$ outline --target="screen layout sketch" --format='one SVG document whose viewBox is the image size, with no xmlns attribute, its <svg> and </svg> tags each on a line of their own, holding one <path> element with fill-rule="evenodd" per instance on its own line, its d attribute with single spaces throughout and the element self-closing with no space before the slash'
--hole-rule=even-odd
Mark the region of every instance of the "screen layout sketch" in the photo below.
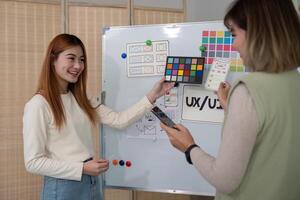
<svg viewBox="0 0 300 200">
<path fill-rule="evenodd" d="M 128 77 L 151 76 L 160 75 L 164 74 L 166 58 L 168 54 L 169 45 L 167 40 L 162 40 L 158 41 L 152 41 L 149 43 L 143 42 L 135 43 L 131 43 L 127 44 L 127 73 Z"/>
</svg>

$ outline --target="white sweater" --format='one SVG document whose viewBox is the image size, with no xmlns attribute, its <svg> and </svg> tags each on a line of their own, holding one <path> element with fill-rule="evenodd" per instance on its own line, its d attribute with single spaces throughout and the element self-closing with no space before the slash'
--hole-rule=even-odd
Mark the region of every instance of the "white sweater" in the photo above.
<svg viewBox="0 0 300 200">
<path fill-rule="evenodd" d="M 83 165 L 83 161 L 95 155 L 93 150 L 92 133 L 93 128 L 86 114 L 82 111 L 72 93 L 71 92 L 61 95 L 66 117 L 66 123 L 59 131 L 54 124 L 54 119 L 49 105 L 42 95 L 37 94 L 25 105 L 23 121 L 24 155 L 26 169 L 30 172 L 58 178 L 74 180 L 81 180 Z M 152 108 L 152 104 L 148 100 L 146 96 L 137 103 L 125 111 L 118 113 L 103 105 L 101 105 L 96 109 L 101 123 L 106 124 L 114 128 L 124 128 L 137 120 Z"/>
</svg>

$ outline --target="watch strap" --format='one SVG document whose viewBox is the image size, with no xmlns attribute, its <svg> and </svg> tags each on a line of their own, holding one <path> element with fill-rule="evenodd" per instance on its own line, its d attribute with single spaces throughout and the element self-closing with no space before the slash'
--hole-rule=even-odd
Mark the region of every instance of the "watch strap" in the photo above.
<svg viewBox="0 0 300 200">
<path fill-rule="evenodd" d="M 189 164 L 193 164 L 191 158 L 190 153 L 193 148 L 198 147 L 199 147 L 199 146 L 195 144 L 191 144 L 193 145 L 190 145 L 184 153 L 185 153 L 185 155 L 186 159 Z"/>
</svg>

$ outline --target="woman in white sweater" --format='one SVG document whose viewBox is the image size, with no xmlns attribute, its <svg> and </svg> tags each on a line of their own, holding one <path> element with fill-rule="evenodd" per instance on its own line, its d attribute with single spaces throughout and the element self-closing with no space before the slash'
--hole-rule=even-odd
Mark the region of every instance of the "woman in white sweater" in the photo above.
<svg viewBox="0 0 300 200">
<path fill-rule="evenodd" d="M 44 176 L 44 180 L 43 191 L 41 195 L 41 199 L 66 199 L 91 199 L 96 200 L 100 199 L 98 175 L 106 171 L 110 165 L 108 160 L 96 158 L 93 150 L 92 139 L 92 129 L 100 122 L 115 128 L 123 128 L 134 122 L 141 117 L 152 108 L 152 104 L 156 99 L 164 94 L 172 88 L 174 84 L 168 83 L 164 83 L 164 78 L 157 82 L 147 95 L 134 105 L 127 110 L 119 113 L 114 112 L 109 108 L 102 104 L 94 107 L 88 99 L 86 94 L 87 60 L 85 48 L 81 40 L 74 35 L 64 34 L 60 34 L 53 39 L 49 45 L 44 62 L 36 94 L 30 100 L 25 106 L 23 120 L 24 156 L 26 169 L 30 172 L 40 174 Z"/>
</svg>

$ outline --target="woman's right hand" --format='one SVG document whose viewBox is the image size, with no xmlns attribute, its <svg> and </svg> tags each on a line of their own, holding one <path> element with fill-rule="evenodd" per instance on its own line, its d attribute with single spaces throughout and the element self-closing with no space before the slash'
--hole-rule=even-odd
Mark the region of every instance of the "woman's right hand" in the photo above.
<svg viewBox="0 0 300 200">
<path fill-rule="evenodd" d="M 155 83 L 151 90 L 149 91 L 147 95 L 146 95 L 151 104 L 155 103 L 156 99 L 160 97 L 168 92 L 173 88 L 175 83 L 173 82 L 165 82 L 165 77 L 159 80 L 159 81 Z"/>
<path fill-rule="evenodd" d="M 169 138 L 171 144 L 176 148 L 182 152 L 185 152 L 190 145 L 195 144 L 194 140 L 192 136 L 187 128 L 180 124 L 176 124 L 174 129 L 162 123 L 160 123 L 161 128 L 166 132 Z"/>
<path fill-rule="evenodd" d="M 230 90 L 231 87 L 229 83 L 225 82 L 221 82 L 223 83 L 220 83 L 218 90 L 217 89 L 216 93 L 219 99 L 220 104 L 225 111 L 227 110 L 227 102 L 228 94 Z"/>
<path fill-rule="evenodd" d="M 93 176 L 97 176 L 102 173 L 106 171 L 109 167 L 109 162 L 108 160 L 100 159 L 94 157 L 93 160 L 91 160 L 83 164 L 83 174 L 85 174 Z"/>
</svg>

